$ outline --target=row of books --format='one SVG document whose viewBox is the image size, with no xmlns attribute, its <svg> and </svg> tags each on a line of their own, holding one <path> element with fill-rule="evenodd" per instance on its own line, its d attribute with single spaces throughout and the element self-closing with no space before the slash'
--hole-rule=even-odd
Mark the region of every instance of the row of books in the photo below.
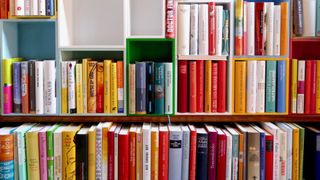
<svg viewBox="0 0 320 180">
<path fill-rule="evenodd" d="M 55 60 L 42 60 L 44 61 L 36 60 L 22 61 L 22 58 L 14 58 L 10 59 L 5 59 L 2 61 L 3 69 L 3 113 L 6 114 L 14 113 L 35 114 L 56 114 L 56 73 Z"/>
<path fill-rule="evenodd" d="M 293 30 L 294 35 L 299 36 L 319 36 L 320 34 L 320 11 L 319 6 L 320 8 L 320 2 L 316 0 L 293 0 Z"/>
<path fill-rule="evenodd" d="M 227 62 L 223 61 L 197 60 L 198 61 L 179 60 L 178 63 L 178 112 L 183 113 L 189 112 L 192 113 L 214 113 L 218 112 L 221 113 L 226 112 L 226 80 Z"/>
<path fill-rule="evenodd" d="M 319 179 L 320 156 L 319 145 L 320 131 L 319 127 L 303 126 L 291 123 L 277 123 L 263 122 L 259 124 L 237 124 L 218 125 L 206 124 L 202 125 L 182 124 L 157 124 L 153 123 L 133 124 L 121 124 L 107 122 L 90 126 L 57 124 L 53 125 L 35 124 L 26 124 L 16 127 L 6 127 L 0 128 L 0 173 L 0 177 L 9 177 L 5 179 L 28 179 L 32 180 L 41 179 L 47 180 L 60 179 L 119 179 L 123 180 L 134 179 L 158 179 L 162 180 L 175 179 L 205 180 L 210 179 Z"/>
<path fill-rule="evenodd" d="M 166 62 L 165 63 L 161 62 L 145 61 L 147 62 L 138 62 L 129 65 L 129 114 L 173 114 L 173 72 L 172 63 Z"/>
<path fill-rule="evenodd" d="M 124 113 L 124 94 L 123 61 L 119 61 L 105 60 L 102 62 L 95 61 L 89 58 L 82 60 L 82 63 L 77 63 L 77 61 L 66 61 L 61 63 L 61 77 L 62 81 L 61 86 L 61 111 L 63 114 L 70 113 L 75 113 L 79 114 L 86 113 L 106 113 L 111 114 Z"/>
<path fill-rule="evenodd" d="M 255 2 L 243 0 L 236 0 L 235 21 L 235 55 L 277 55 L 275 56 L 283 55 L 287 55 L 288 41 L 289 35 L 288 26 L 289 22 L 288 18 L 289 7 L 288 2 L 283 2 L 276 4 L 273 2 Z"/>
<path fill-rule="evenodd" d="M 12 2 L 10 5 L 11 9 L 15 9 L 14 10 L 12 13 L 12 15 L 17 16 L 54 16 L 55 14 L 55 6 L 56 0 L 10 0 L 10 4 Z M 3 0 L 5 1 L 7 0 Z"/>
<path fill-rule="evenodd" d="M 320 113 L 320 61 L 316 60 L 302 60 L 292 59 L 292 63 L 291 94 L 291 112 L 294 113 L 309 114 L 313 114 Z"/>
<path fill-rule="evenodd" d="M 217 55 L 219 56 L 224 55 L 228 55 L 230 46 L 229 39 L 229 24 L 230 19 L 229 10 L 225 9 L 223 5 L 217 5 L 213 2 L 206 4 L 179 4 L 177 9 L 178 13 L 178 19 L 177 21 L 178 25 L 177 29 L 178 43 L 178 55 Z"/>
<path fill-rule="evenodd" d="M 287 73 L 287 66 L 286 61 L 235 61 L 234 88 L 234 109 L 235 113 L 261 113 L 265 112 L 272 113 L 276 112 L 281 113 L 285 113 L 287 105 L 286 95 Z"/>
</svg>

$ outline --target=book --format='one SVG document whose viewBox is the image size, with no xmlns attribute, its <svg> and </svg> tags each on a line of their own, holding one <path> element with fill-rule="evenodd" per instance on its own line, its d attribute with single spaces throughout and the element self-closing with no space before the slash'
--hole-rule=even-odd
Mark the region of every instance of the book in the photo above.
<svg viewBox="0 0 320 180">
<path fill-rule="evenodd" d="M 266 130 L 265 136 L 266 134 L 266 141 L 265 145 L 266 145 L 265 163 L 265 178 L 266 180 L 270 180 L 273 179 L 273 135 L 269 133 Z"/>
<path fill-rule="evenodd" d="M 146 63 L 144 62 L 137 62 L 136 65 L 136 113 L 139 114 L 146 114 L 146 77 L 145 78 L 146 72 Z"/>
<path fill-rule="evenodd" d="M 38 15 L 42 16 L 46 16 L 46 0 L 39 0 L 38 3 Z"/>
<path fill-rule="evenodd" d="M 274 55 L 274 50 L 273 52 L 274 44 L 274 3 L 272 2 L 265 2 L 264 5 L 265 23 L 266 27 L 264 27 L 265 30 L 263 31 L 266 31 L 266 37 L 264 45 L 265 46 L 264 49 L 265 50 L 264 55 Z"/>
<path fill-rule="evenodd" d="M 197 153 L 196 158 L 197 156 L 196 165 L 196 179 L 199 180 L 203 180 L 207 179 L 208 175 L 208 134 L 205 129 L 206 128 L 196 128 L 197 136 L 197 146 L 196 144 L 197 149 Z"/>
<path fill-rule="evenodd" d="M 215 2 L 209 2 L 208 4 L 208 8 L 209 14 L 208 12 L 209 18 L 208 25 L 209 31 L 208 29 L 209 36 L 208 38 L 209 42 L 208 46 L 209 50 L 209 55 L 215 55 L 216 53 L 216 25 L 215 27 L 216 21 L 216 15 L 215 6 Z"/>
<path fill-rule="evenodd" d="M 254 124 L 251 124 L 252 127 L 259 133 L 260 137 L 260 179 L 265 179 L 265 170 L 266 154 L 266 146 L 265 148 L 266 142 L 266 131 L 265 131 L 261 128 L 258 126 Z"/>
<path fill-rule="evenodd" d="M 111 78 L 110 76 L 111 82 L 110 86 L 111 88 L 111 92 L 110 90 L 111 96 L 111 113 L 114 114 L 118 113 L 118 99 L 117 82 L 117 78 L 118 80 L 117 73 L 117 64 L 116 62 L 112 62 L 111 65 Z"/>
<path fill-rule="evenodd" d="M 160 124 L 159 127 L 159 174 L 159 179 L 162 180 L 168 180 L 168 175 L 169 157 L 169 148 L 168 150 L 169 144 L 169 133 L 168 126 L 164 124 Z"/>
<path fill-rule="evenodd" d="M 245 173 L 244 169 L 245 165 L 244 160 L 245 155 L 244 150 L 244 143 L 245 141 L 244 136 L 246 134 L 238 130 L 237 131 L 239 134 L 239 148 L 238 165 L 238 174 L 237 178 L 240 180 L 244 179 L 244 173 Z"/>
<path fill-rule="evenodd" d="M 264 46 L 263 42 L 264 38 L 264 18 L 265 20 L 264 13 L 264 2 L 256 2 L 255 5 L 255 55 L 263 55 L 264 50 Z"/>
<path fill-rule="evenodd" d="M 204 83 L 205 79 L 204 74 L 205 76 L 205 70 L 204 72 L 205 65 L 204 67 L 205 61 L 203 60 L 197 60 L 196 63 L 197 68 L 196 71 L 197 72 L 196 76 L 197 80 L 196 79 L 197 84 L 196 89 L 197 92 L 196 93 L 197 111 L 198 112 L 204 112 Z"/>
<path fill-rule="evenodd" d="M 118 113 L 124 113 L 124 76 L 123 71 L 124 73 L 123 67 L 124 69 L 123 65 L 123 61 L 117 61 L 117 80 L 118 94 L 117 92 L 118 98 Z"/>
<path fill-rule="evenodd" d="M 257 98 L 257 74 L 258 76 L 257 69 L 257 61 L 253 60 L 247 62 L 247 77 L 246 75 L 247 88 L 246 107 L 246 112 L 251 113 L 255 113 L 257 105 L 256 106 Z M 259 73 L 261 73 L 260 71 Z"/>
<path fill-rule="evenodd" d="M 255 2 L 246 2 L 247 8 L 247 35 L 248 33 L 247 40 L 247 50 L 246 54 L 249 55 L 255 55 Z"/>
<path fill-rule="evenodd" d="M 169 176 L 169 180 L 178 179 L 182 179 L 182 146 L 183 134 L 180 126 L 179 125 L 175 125 L 171 124 L 173 125 L 169 125 Z"/>
<path fill-rule="evenodd" d="M 182 179 L 184 180 L 188 180 L 189 178 L 189 166 L 190 148 L 190 130 L 188 126 L 186 125 L 182 125 L 181 127 L 183 140 L 182 141 Z"/>
<path fill-rule="evenodd" d="M 88 132 L 89 128 L 88 127 L 84 127 L 79 130 L 75 137 L 76 145 L 76 179 L 88 179 Z"/>
<path fill-rule="evenodd" d="M 118 125 L 120 126 L 117 126 L 114 132 L 114 146 L 111 148 L 114 148 L 114 179 L 118 179 L 119 177 L 119 155 L 120 151 L 119 146 L 119 134 L 121 130 L 122 126 L 123 125 Z"/>
<path fill-rule="evenodd" d="M 291 113 L 297 113 L 297 87 L 298 79 L 297 81 L 298 75 L 298 60 L 296 59 L 292 59 L 291 66 L 292 66 L 291 75 Z"/>
<path fill-rule="evenodd" d="M 156 124 L 151 124 L 151 179 L 158 179 L 159 177 L 159 145 L 160 147 L 159 140 L 159 126 Z"/>
<path fill-rule="evenodd" d="M 209 180 L 214 179 L 216 178 L 217 170 L 217 163 L 216 165 L 217 159 L 217 132 L 213 126 L 211 125 L 205 124 L 205 126 L 208 136 L 208 178 Z"/>
<path fill-rule="evenodd" d="M 142 130 L 142 140 L 143 144 L 142 145 L 142 166 L 143 164 L 142 175 L 143 179 L 150 180 L 151 178 L 151 147 L 151 125 L 150 123 L 143 123 Z"/>
<path fill-rule="evenodd" d="M 29 83 L 28 66 L 28 62 L 21 62 L 21 89 L 22 109 L 22 113 L 26 113 L 25 114 L 29 113 Z M 6 112 L 5 108 L 6 106 L 4 101 L 4 103 L 4 113 Z M 6 96 L 5 89 L 3 90 L 4 96 L 4 97 Z M 9 85 L 8 87 L 10 87 Z M 5 97 L 4 99 L 6 99 Z"/>
<path fill-rule="evenodd" d="M 316 86 L 317 70 L 317 61 L 313 60 L 315 61 L 312 61 L 311 68 L 311 79 L 310 96 L 310 112 L 311 114 L 315 114 L 316 112 Z"/>
<path fill-rule="evenodd" d="M 197 83 L 197 65 L 196 61 L 189 61 L 189 80 L 189 96 L 188 94 L 189 102 L 189 112 L 193 113 L 197 112 L 197 99 L 196 95 Z"/>
<path fill-rule="evenodd" d="M 104 113 L 111 113 L 111 65 L 112 61 L 110 60 L 104 60 Z M 132 77 L 136 77 L 134 76 L 129 76 Z M 129 88 L 130 90 L 132 89 L 130 88 Z"/>
<path fill-rule="evenodd" d="M 288 36 L 285 36 L 286 35 L 289 33 L 289 26 L 288 28 L 289 20 L 289 16 L 288 18 L 289 12 L 289 7 L 290 7 L 288 2 L 283 2 L 280 4 L 281 8 L 281 30 L 280 34 L 283 34 L 284 36 L 280 36 L 280 55 L 283 56 L 288 54 Z"/>
<path fill-rule="evenodd" d="M 61 113 L 64 114 L 68 113 L 68 62 L 61 62 L 61 94 Z M 85 86 L 86 86 L 86 83 L 82 85 Z M 83 73 L 85 73 L 84 70 Z M 84 66 L 84 63 L 83 64 Z"/>
<path fill-rule="evenodd" d="M 36 114 L 43 114 L 44 112 L 44 83 L 43 85 L 44 79 L 44 73 L 43 62 L 41 61 L 36 61 L 35 64 L 35 90 L 36 98 L 35 96 L 36 102 Z"/>
<path fill-rule="evenodd" d="M 63 125 L 59 127 L 54 131 L 53 138 L 55 139 L 53 140 L 54 144 L 54 179 L 62 179 L 62 144 L 62 132 L 66 126 L 63 126 Z"/>
<path fill-rule="evenodd" d="M 83 87 L 83 92 L 82 90 L 83 96 L 83 112 L 86 113 L 87 113 L 87 104 L 88 106 L 87 102 L 88 98 L 87 99 L 88 95 L 88 75 L 87 77 L 88 71 L 88 61 L 92 60 L 90 58 L 86 58 L 82 60 L 82 73 L 83 83 L 82 81 Z"/>
<path fill-rule="evenodd" d="M 205 17 L 202 17 L 202 18 L 200 22 L 199 23 L 199 15 L 203 15 L 201 14 L 199 14 L 199 4 L 191 4 L 190 7 L 190 55 L 198 55 L 198 51 L 200 44 L 197 40 L 201 40 L 202 45 L 200 46 L 204 46 L 206 42 L 205 41 L 203 31 L 204 30 L 202 26 L 201 29 L 200 28 L 199 25 L 201 21 L 201 26 L 202 25 L 203 26 L 204 25 Z M 202 10 L 201 13 L 205 13 L 203 8 L 200 10 Z M 201 35 L 203 36 L 200 36 L 200 30 L 201 30 Z M 200 37 L 202 39 L 197 39 Z"/>
<path fill-rule="evenodd" d="M 248 170 L 247 174 L 247 178 L 250 179 L 254 179 L 260 177 L 260 134 L 254 128 L 250 126 L 246 126 L 247 134 L 247 158 L 247 170 Z"/>
<path fill-rule="evenodd" d="M 95 179 L 96 177 L 96 126 L 94 125 L 90 127 L 88 131 L 88 179 Z M 113 171 L 113 164 L 109 166 L 108 167 L 108 175 L 111 174 L 113 175 L 113 172 L 109 171 L 110 166 L 111 167 Z M 108 140 L 109 138 L 109 132 L 108 134 Z M 110 145 L 113 145 L 113 144 L 110 143 Z M 108 148 L 108 152 L 109 154 L 109 150 Z M 110 160 L 109 162 L 112 160 L 110 159 L 108 160 Z M 108 147 L 112 148 L 110 146 Z M 109 179 L 109 176 L 108 177 Z"/>
<path fill-rule="evenodd" d="M 190 48 L 190 5 L 186 4 L 179 4 L 177 10 L 177 24 L 178 32 L 177 34 L 178 38 L 177 43 L 178 41 L 178 54 L 181 55 L 189 55 L 190 51 L 189 52 Z"/>
<path fill-rule="evenodd" d="M 280 160 L 280 178 L 282 179 L 286 179 L 288 177 L 287 174 L 287 132 L 279 127 L 280 129 Z"/>
<path fill-rule="evenodd" d="M 299 130 L 299 154 L 300 152 L 299 157 L 299 179 L 302 179 L 303 177 L 303 168 L 304 160 L 303 156 L 305 147 L 305 128 L 295 123 L 292 125 L 296 126 Z"/>
<path fill-rule="evenodd" d="M 299 179 L 299 167 L 300 151 L 299 152 L 300 144 L 300 135 L 299 128 L 291 124 L 287 123 L 287 124 L 292 130 L 292 136 L 293 140 L 292 147 L 292 179 Z"/>
<path fill-rule="evenodd" d="M 96 126 L 95 131 L 95 147 L 96 145 L 95 152 L 95 156 L 96 154 L 95 161 L 95 175 L 96 179 L 102 179 L 102 168 L 103 170 L 102 163 L 102 137 L 102 123 L 100 123 Z"/>
<path fill-rule="evenodd" d="M 244 1 L 243 4 L 243 43 L 242 41 L 243 45 L 243 50 L 242 54 L 245 55 L 247 55 L 248 41 L 247 43 L 248 37 L 248 26 L 247 22 L 248 22 L 247 1 Z"/>
<path fill-rule="evenodd" d="M 38 15 L 39 11 L 38 13 L 39 5 L 38 0 L 32 0 L 30 2 L 32 3 L 30 4 L 31 10 L 31 15 L 34 16 L 38 16 L 39 14 Z"/>
<path fill-rule="evenodd" d="M 44 110 L 45 114 L 56 114 L 57 105 L 56 88 L 56 73 L 55 60 L 44 60 L 44 72 L 47 72 L 45 73 L 44 74 L 44 99 L 45 97 L 44 104 Z"/>
<path fill-rule="evenodd" d="M 257 86 L 256 93 L 256 112 L 265 112 L 265 78 L 266 62 L 264 61 L 257 61 L 257 72 L 256 70 L 257 81 L 256 88 Z"/>
<path fill-rule="evenodd" d="M 274 22 L 274 28 L 273 33 L 274 31 L 273 40 L 273 55 L 278 56 L 280 56 L 281 52 L 281 27 L 282 29 L 281 22 L 281 5 L 274 5 L 274 19 L 273 24 Z M 283 35 L 283 36 L 287 35 L 287 33 Z"/>
<path fill-rule="evenodd" d="M 303 0 L 294 0 L 293 3 L 293 31 L 296 36 L 302 36 L 303 34 L 304 29 L 303 25 L 304 23 L 303 12 L 303 8 L 302 4 Z"/>
<path fill-rule="evenodd" d="M 225 61 L 219 61 L 218 64 L 218 85 L 219 83 L 218 90 L 218 109 L 217 107 L 218 112 L 224 112 L 226 111 L 227 93 L 226 95 L 227 89 L 227 62 Z"/>
<path fill-rule="evenodd" d="M 97 104 L 96 100 L 97 96 L 97 62 L 95 61 L 88 61 L 87 76 L 87 97 L 87 113 L 96 113 L 96 108 Z"/>
<path fill-rule="evenodd" d="M 74 61 L 70 61 L 68 62 L 67 63 L 67 68 L 68 68 L 67 72 L 67 76 L 68 80 L 67 79 L 68 89 L 68 113 L 76 113 L 76 80 L 75 73 L 76 67 L 75 69 L 76 62 Z"/>
<path fill-rule="evenodd" d="M 212 106 L 211 108 L 212 93 L 211 95 L 212 89 L 212 61 L 208 60 L 210 61 L 205 61 L 205 93 L 205 98 L 204 103 L 205 103 L 204 107 L 204 111 L 208 113 L 209 112 L 211 112 Z"/>
<path fill-rule="evenodd" d="M 29 113 L 34 114 L 36 113 L 36 96 L 35 91 L 36 87 L 35 80 L 35 60 L 31 60 L 27 62 L 29 63 L 28 64 L 29 86 Z"/>
<path fill-rule="evenodd" d="M 1 166 L 0 173 L 2 179 L 14 179 L 14 174 L 15 176 L 14 170 L 15 172 L 14 165 L 14 140 L 13 131 L 16 129 L 12 127 L 3 127 L 1 128 L 0 129 L 0 154 L 0 168 Z"/>
<path fill-rule="evenodd" d="M 229 35 L 230 19 L 229 20 L 230 16 L 229 10 L 223 10 L 223 17 L 222 34 L 222 54 L 224 55 L 228 55 L 230 50 L 230 44 L 229 39 L 230 39 Z"/>
<path fill-rule="evenodd" d="M 54 132 L 61 126 L 58 124 L 54 124 L 56 125 L 52 125 L 46 132 L 47 152 L 47 168 L 48 180 L 53 180 L 54 178 L 54 145 L 55 147 L 54 140 Z"/>
<path fill-rule="evenodd" d="M 242 55 L 243 51 L 243 0 L 236 0 L 235 5 L 235 55 Z"/>
<path fill-rule="evenodd" d="M 40 130 L 38 134 L 39 148 L 39 159 L 40 175 L 40 179 L 46 180 L 48 179 L 47 168 L 47 144 L 46 131 L 52 126 L 46 126 Z"/>
<path fill-rule="evenodd" d="M 24 12 L 25 10 L 25 2 L 20 0 L 15 0 L 14 3 L 14 14 L 17 16 L 22 16 L 26 13 Z M 1 11 L 2 13 L 2 10 Z"/>
<path fill-rule="evenodd" d="M 175 1 L 173 0 L 166 0 L 166 8 L 165 10 L 166 14 L 165 19 L 166 17 L 165 36 L 167 38 L 175 38 L 176 34 L 175 35 L 176 19 L 176 8 Z"/>
<path fill-rule="evenodd" d="M 238 172 L 239 156 L 238 158 L 239 152 L 239 139 L 240 133 L 234 128 L 229 126 L 225 126 L 226 130 L 228 130 L 228 131 L 232 137 L 232 157 L 230 157 L 231 161 L 231 179 L 238 179 Z"/>
<path fill-rule="evenodd" d="M 199 16 L 198 14 L 199 20 L 199 28 L 198 26 L 199 34 L 199 40 L 198 38 L 199 47 L 198 45 L 199 51 L 199 55 L 208 55 L 209 51 L 208 51 L 209 46 L 208 41 L 209 36 L 208 33 L 208 23 L 209 17 L 208 12 L 209 14 L 208 8 L 208 4 L 199 4 Z M 191 28 L 193 28 L 192 25 Z"/>
<path fill-rule="evenodd" d="M 216 128 L 218 136 L 217 156 L 217 167 L 219 167 L 219 170 L 217 170 L 217 179 L 225 179 L 226 177 L 226 160 L 227 142 L 227 138 L 225 133 L 220 128 Z"/>
<path fill-rule="evenodd" d="M 298 74 L 297 95 L 297 113 L 304 113 L 304 112 L 305 106 L 304 108 L 305 100 L 305 72 L 306 62 L 303 60 L 299 60 L 298 63 Z"/>
<path fill-rule="evenodd" d="M 108 165 L 109 161 L 108 156 L 108 143 L 109 145 L 108 138 L 108 133 L 111 128 L 113 124 L 112 122 L 105 122 L 103 123 L 102 124 L 102 179 L 107 179 L 108 177 Z"/>
<path fill-rule="evenodd" d="M 82 75 L 83 77 L 82 71 L 83 67 L 82 69 L 82 64 L 76 64 L 76 101 L 77 109 L 76 109 L 78 114 L 84 113 L 83 112 L 83 100 L 82 98 L 83 94 L 82 90 L 83 92 Z"/>
<path fill-rule="evenodd" d="M 225 132 L 226 138 L 226 166 L 225 164 L 226 168 L 226 179 L 231 179 L 232 175 L 232 137 L 230 133 L 225 129 L 223 129 L 224 134 Z"/>
<path fill-rule="evenodd" d="M 195 180 L 196 178 L 196 158 L 197 140 L 197 136 L 196 127 L 194 125 L 190 124 L 188 124 L 188 126 L 190 130 L 190 142 L 189 165 L 189 180 Z"/>
<path fill-rule="evenodd" d="M 129 74 L 131 74 L 131 76 L 129 76 L 129 114 L 135 114 L 136 112 L 136 75 L 135 77 L 136 72 L 136 68 L 135 64 L 129 64 Z"/>
<path fill-rule="evenodd" d="M 21 113 L 22 109 L 21 108 L 21 63 L 19 62 L 14 62 L 13 64 L 12 62 L 13 70 L 13 112 L 16 113 Z"/>
<path fill-rule="evenodd" d="M 127 127 L 122 127 L 120 132 L 119 133 L 119 146 L 119 159 L 118 178 L 122 180 L 129 180 L 130 176 L 129 178 L 129 128 Z"/>
<path fill-rule="evenodd" d="M 165 114 L 172 114 L 173 112 L 173 68 L 172 63 L 164 63 L 165 65 Z"/>
<path fill-rule="evenodd" d="M 218 62 L 214 61 L 212 63 L 212 71 L 211 76 L 212 74 L 211 83 L 211 87 L 212 85 L 211 92 L 211 112 L 218 112 L 218 83 L 219 85 L 218 78 L 219 78 L 218 74 L 220 71 L 219 72 Z"/>
<path fill-rule="evenodd" d="M 320 61 L 317 61 L 316 64 L 316 70 L 317 68 L 316 75 L 316 108 L 315 106 L 316 110 L 316 113 L 320 113 Z"/>
<path fill-rule="evenodd" d="M 98 62 L 96 66 L 97 66 L 96 75 L 96 94 L 96 113 L 103 113 L 104 111 L 104 63 L 102 62 Z"/>
<path fill-rule="evenodd" d="M 178 112 L 179 112 L 183 113 L 188 111 L 188 87 L 188 61 L 184 60 L 179 60 L 178 63 L 178 101 Z"/>
<path fill-rule="evenodd" d="M 276 101 L 277 105 L 276 103 L 277 112 L 282 113 L 286 112 L 286 76 L 287 76 L 286 69 L 286 61 L 278 61 L 277 64 L 277 80 Z"/>
<path fill-rule="evenodd" d="M 315 36 L 316 34 L 316 0 L 302 0 L 302 4 L 303 22 L 302 26 L 303 28 L 303 36 Z"/>
<path fill-rule="evenodd" d="M 151 62 L 146 62 L 146 76 L 145 74 L 146 80 L 146 100 L 147 114 L 151 114 L 155 112 L 155 63 L 150 61 Z"/>
<path fill-rule="evenodd" d="M 137 128 L 138 126 L 134 124 L 133 123 L 130 127 L 129 132 L 129 175 L 130 179 L 136 180 L 136 140 L 137 142 L 136 134 Z M 160 166 L 161 166 L 160 162 L 159 165 Z"/>
<path fill-rule="evenodd" d="M 163 63 L 155 63 L 155 67 L 154 65 L 155 71 L 154 85 L 155 97 L 155 114 L 164 114 L 165 112 L 165 64 Z"/>
<path fill-rule="evenodd" d="M 266 100 L 266 105 L 265 111 L 268 112 L 276 112 L 276 92 L 277 86 L 276 82 L 277 74 L 277 61 L 267 61 L 266 64 L 266 91 L 265 89 L 266 95 L 265 94 Z"/>
<path fill-rule="evenodd" d="M 305 148 L 304 159 L 304 167 L 305 173 L 304 171 L 303 178 L 306 179 L 316 179 L 320 177 L 320 175 L 318 171 L 316 170 L 318 169 L 320 164 L 319 162 L 320 156 L 320 151 L 316 148 L 319 146 L 319 142 L 318 140 L 320 137 L 320 132 L 318 128 L 315 128 L 310 126 L 306 126 L 305 129 L 305 147 L 309 147 L 307 148 Z"/>
<path fill-rule="evenodd" d="M 224 12 L 223 10 L 223 6 L 215 6 L 216 14 L 216 54 L 217 56 L 222 55 L 223 41 L 223 23 L 224 25 L 223 16 Z"/>
<path fill-rule="evenodd" d="M 142 165 L 143 158 L 142 151 L 143 147 L 142 126 L 138 126 L 137 128 L 136 135 L 136 140 L 137 138 L 136 145 L 136 180 L 142 180 L 143 178 L 143 163 Z"/>
<path fill-rule="evenodd" d="M 235 64 L 235 93 L 234 97 L 235 97 L 234 103 L 235 103 L 234 107 L 234 111 L 237 113 L 245 113 L 246 111 L 246 62 L 244 61 L 236 61 Z"/>
<path fill-rule="evenodd" d="M 247 155 L 248 148 L 247 143 L 248 145 L 248 133 L 244 125 L 236 123 L 236 127 L 240 135 L 239 138 L 239 174 L 238 179 L 247 179 L 248 169 L 248 165 L 247 161 L 248 153 Z"/>
<path fill-rule="evenodd" d="M 1 2 L 0 5 L 0 19 L 8 19 L 9 4 L 9 0 L 5 0 Z"/>
<path fill-rule="evenodd" d="M 46 16 L 54 16 L 55 14 L 55 2 L 52 0 L 47 0 L 46 3 Z"/>
</svg>

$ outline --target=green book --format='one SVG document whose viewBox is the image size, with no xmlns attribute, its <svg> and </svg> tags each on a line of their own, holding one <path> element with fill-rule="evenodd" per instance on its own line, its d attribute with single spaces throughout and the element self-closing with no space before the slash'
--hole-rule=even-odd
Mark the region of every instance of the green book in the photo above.
<svg viewBox="0 0 320 180">
<path fill-rule="evenodd" d="M 303 179 L 303 172 L 304 156 L 304 149 L 305 133 L 305 128 L 302 127 L 297 124 L 293 124 L 298 128 L 299 128 L 299 135 L 300 139 L 299 143 L 300 141 L 299 148 L 300 152 L 299 157 L 300 157 L 299 164 L 299 179 Z"/>
<path fill-rule="evenodd" d="M 165 67 L 164 63 L 155 63 L 154 70 L 155 68 L 155 75 L 154 79 L 155 83 L 155 113 L 158 114 L 164 114 L 165 112 L 165 88 L 164 90 L 165 82 L 165 75 L 164 70 L 165 72 Z"/>
<path fill-rule="evenodd" d="M 48 129 L 46 133 L 47 143 L 47 158 L 48 180 L 54 180 L 54 135 L 53 137 L 54 131 L 60 126 L 59 124 L 54 124 L 49 130 Z"/>
<path fill-rule="evenodd" d="M 266 97 L 266 112 L 276 112 L 276 77 L 277 71 L 276 73 L 277 67 L 277 61 L 267 61 L 266 64 L 266 87 L 265 91 Z"/>
</svg>

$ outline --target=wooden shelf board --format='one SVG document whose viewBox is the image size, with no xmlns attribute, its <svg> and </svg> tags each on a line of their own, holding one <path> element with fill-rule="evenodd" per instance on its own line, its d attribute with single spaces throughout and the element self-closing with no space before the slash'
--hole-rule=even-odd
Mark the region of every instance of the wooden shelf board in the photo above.
<svg viewBox="0 0 320 180">
<path fill-rule="evenodd" d="M 235 56 L 234 55 L 233 60 L 284 60 L 288 59 L 288 56 Z"/>
<path fill-rule="evenodd" d="M 221 56 L 205 55 L 178 55 L 178 60 L 227 60 L 228 58 L 228 56 Z"/>
<path fill-rule="evenodd" d="M 293 42 L 320 42 L 320 37 L 292 37 L 291 40 Z"/>
<path fill-rule="evenodd" d="M 38 23 L 43 22 L 54 22 L 57 20 L 55 19 L 0 19 L 0 22 L 10 22 L 15 23 L 19 22 L 17 23 L 32 22 L 40 22 Z"/>
</svg>

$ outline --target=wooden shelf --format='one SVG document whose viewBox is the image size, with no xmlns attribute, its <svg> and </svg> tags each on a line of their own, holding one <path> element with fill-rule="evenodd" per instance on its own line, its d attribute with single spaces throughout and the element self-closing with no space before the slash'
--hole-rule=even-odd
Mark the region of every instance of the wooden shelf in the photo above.
<svg viewBox="0 0 320 180">
<path fill-rule="evenodd" d="M 95 123 L 107 121 L 126 123 L 139 122 L 168 122 L 168 116 L 126 116 L 122 117 L 100 116 L 94 116 L 90 117 L 86 116 L 27 116 L 0 116 L 0 123 L 22 123 L 29 122 L 64 123 Z M 195 116 L 189 115 L 185 116 L 181 115 L 182 116 L 171 116 L 170 119 L 171 122 L 183 123 L 187 123 L 191 122 L 196 123 L 201 123 L 208 122 L 206 123 L 231 122 L 297 122 L 320 123 L 320 115 L 267 115 L 269 116 L 261 115 L 220 115 L 216 116 L 212 115 L 204 116 Z"/>
<path fill-rule="evenodd" d="M 320 42 L 320 37 L 292 37 L 291 40 L 293 42 L 311 42 L 309 41 L 316 42 Z"/>
</svg>

